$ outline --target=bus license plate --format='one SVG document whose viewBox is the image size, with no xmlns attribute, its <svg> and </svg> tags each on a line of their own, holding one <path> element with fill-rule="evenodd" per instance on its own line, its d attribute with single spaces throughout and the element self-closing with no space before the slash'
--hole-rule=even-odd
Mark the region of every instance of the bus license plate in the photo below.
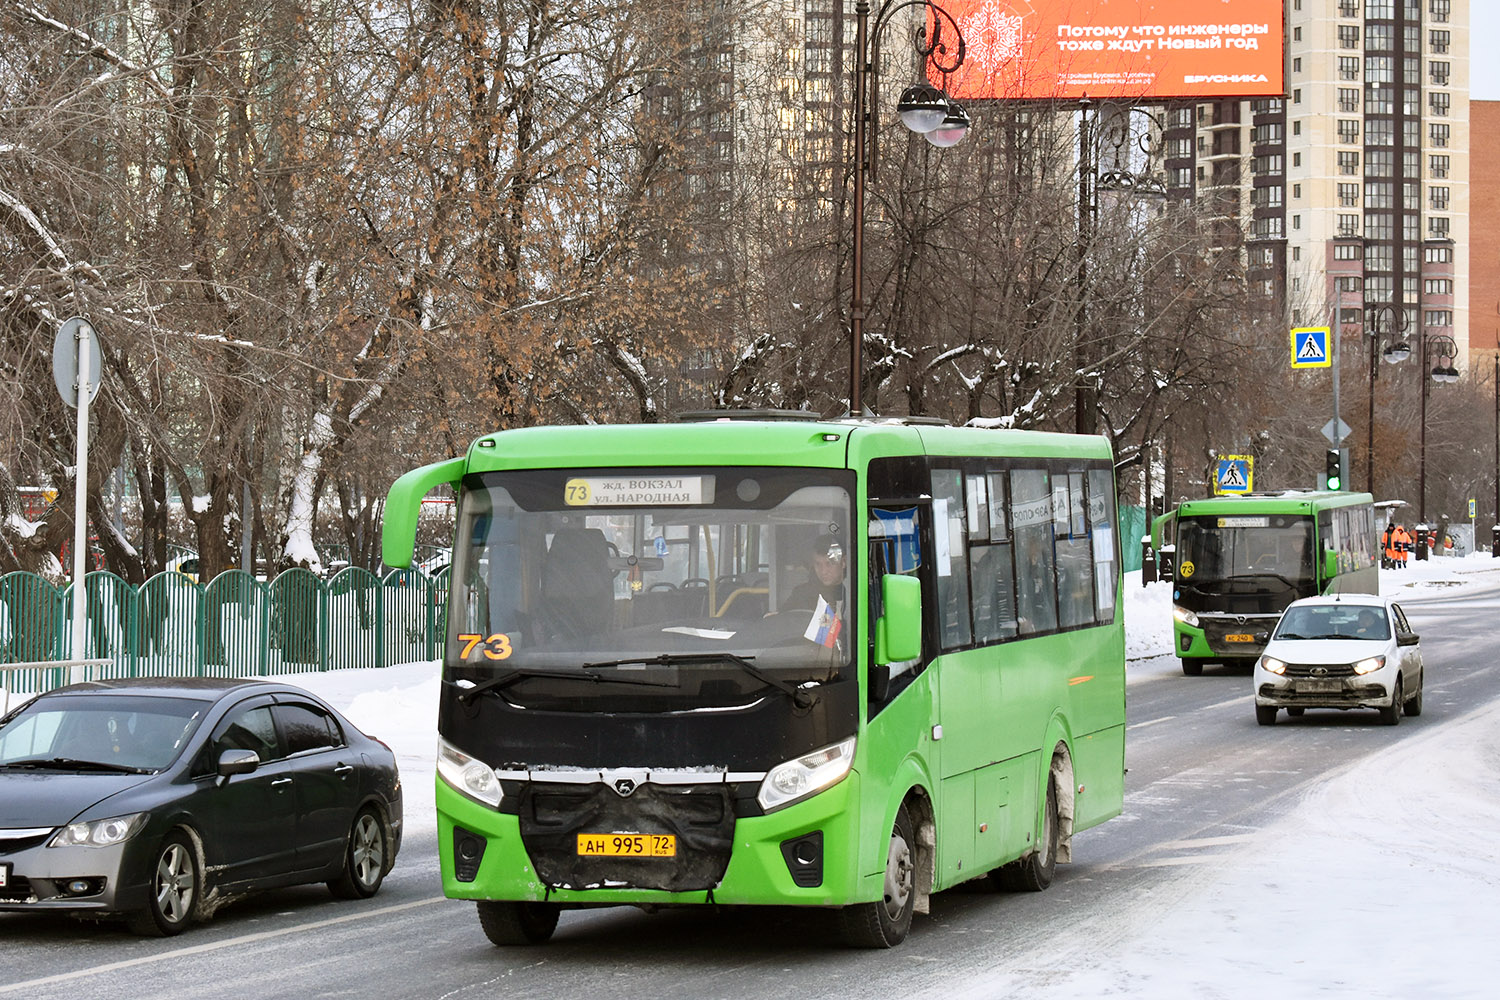
<svg viewBox="0 0 1500 1000">
<path fill-rule="evenodd" d="M 1244 643 L 1250 643 L 1254 642 L 1254 636 L 1251 634 L 1228 634 L 1225 638 L 1227 642 Z"/>
<path fill-rule="evenodd" d="M 577 851 L 579 856 L 669 858 L 676 855 L 675 835 L 637 834 L 578 834 Z"/>
<path fill-rule="evenodd" d="M 1295 690 L 1300 693 L 1326 694 L 1340 692 L 1342 685 L 1339 680 L 1304 680 L 1295 682 Z"/>
</svg>

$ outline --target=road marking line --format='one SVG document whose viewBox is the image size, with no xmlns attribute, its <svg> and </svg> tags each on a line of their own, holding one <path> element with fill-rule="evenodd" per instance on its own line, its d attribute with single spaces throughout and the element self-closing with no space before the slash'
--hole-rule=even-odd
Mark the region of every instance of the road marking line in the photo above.
<svg viewBox="0 0 1500 1000">
<path fill-rule="evenodd" d="M 1175 719 L 1177 716 L 1166 716 L 1127 726 L 1128 730 L 1138 729 L 1154 725 Z"/>
<path fill-rule="evenodd" d="M 1175 850 L 1243 843 L 1254 840 L 1258 834 L 1248 833 L 1237 835 L 1223 835 L 1219 836 L 1175 841 L 1160 845 L 1160 850 Z"/>
<path fill-rule="evenodd" d="M 1209 711 L 1215 709 L 1229 706 L 1242 704 L 1252 696 L 1247 694 L 1239 697 L 1206 706 L 1197 711 Z"/>
<path fill-rule="evenodd" d="M 117 971 L 169 959 L 187 957 L 291 935 L 448 901 L 446 897 L 434 897 L 385 907 L 378 909 L 275 930 L 261 932 L 143 957 L 120 961 L 3 986 L 0 986 L 0 994 L 17 992 L 28 988 L 65 982 L 99 974 Z"/>
</svg>

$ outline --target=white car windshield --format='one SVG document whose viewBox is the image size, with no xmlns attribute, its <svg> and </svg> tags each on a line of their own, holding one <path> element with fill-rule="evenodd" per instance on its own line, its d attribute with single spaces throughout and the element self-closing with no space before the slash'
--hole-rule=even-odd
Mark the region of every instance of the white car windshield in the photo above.
<svg viewBox="0 0 1500 1000">
<path fill-rule="evenodd" d="M 1274 635 L 1275 639 L 1343 639 L 1388 640 L 1391 634 L 1388 617 L 1384 608 L 1366 605 L 1329 604 L 1292 607 L 1285 612 Z"/>
</svg>

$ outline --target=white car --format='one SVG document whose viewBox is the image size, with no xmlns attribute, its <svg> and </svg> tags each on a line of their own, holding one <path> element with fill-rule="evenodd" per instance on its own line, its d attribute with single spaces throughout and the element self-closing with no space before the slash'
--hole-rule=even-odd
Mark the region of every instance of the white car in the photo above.
<svg viewBox="0 0 1500 1000">
<path fill-rule="evenodd" d="M 1396 725 L 1402 713 L 1415 717 L 1421 714 L 1424 672 L 1419 640 L 1398 604 L 1375 594 L 1341 594 L 1306 598 L 1292 603 L 1282 615 L 1254 669 L 1254 698 L 1257 721 L 1262 725 L 1274 725 L 1279 710 L 1285 708 L 1290 716 L 1300 716 L 1306 708 L 1376 708 L 1383 724 Z"/>
</svg>

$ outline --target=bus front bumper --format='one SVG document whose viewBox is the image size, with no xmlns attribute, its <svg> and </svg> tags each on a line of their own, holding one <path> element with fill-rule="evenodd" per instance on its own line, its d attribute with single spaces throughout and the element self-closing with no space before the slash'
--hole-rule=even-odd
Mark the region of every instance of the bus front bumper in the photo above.
<svg viewBox="0 0 1500 1000">
<path fill-rule="evenodd" d="M 736 818 L 732 846 L 722 878 L 715 885 L 700 890 L 672 891 L 631 886 L 626 879 L 607 878 L 583 888 L 550 884 L 541 879 L 523 841 L 519 816 L 503 813 L 460 794 L 439 777 L 436 781 L 438 840 L 444 893 L 451 899 L 545 901 L 566 906 L 747 904 L 834 906 L 854 902 L 865 881 L 857 878 L 859 775 L 853 771 L 839 783 L 807 799 L 767 815 Z M 672 857 L 630 863 L 674 865 Z M 599 834 L 645 832 L 637 830 L 597 830 Z"/>
</svg>

